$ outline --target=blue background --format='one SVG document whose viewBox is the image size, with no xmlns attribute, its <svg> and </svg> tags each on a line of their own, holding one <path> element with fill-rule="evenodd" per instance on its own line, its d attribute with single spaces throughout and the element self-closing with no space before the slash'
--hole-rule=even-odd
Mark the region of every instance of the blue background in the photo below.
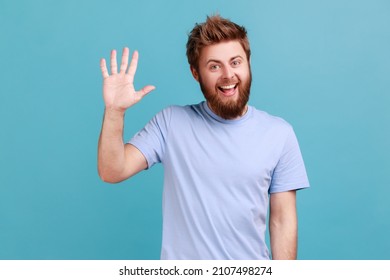
<svg viewBox="0 0 390 280">
<path fill-rule="evenodd" d="M 112 47 L 121 51 L 124 46 L 139 50 L 140 58 L 136 81 L 136 88 L 153 83 L 158 89 L 126 113 L 126 141 L 156 113 L 168 105 L 197 103 L 204 98 L 190 74 L 185 55 L 186 36 L 196 22 L 203 22 L 207 14 L 218 13 L 248 28 L 252 51 L 253 86 L 250 104 L 286 119 L 294 126 L 301 146 L 312 188 L 298 193 L 299 229 L 299 259 L 390 259 L 389 220 L 390 128 L 390 2 L 377 0 L 217 1 L 204 0 L 192 1 L 82 1 L 78 0 L 56 1 L 43 0 L 25 1 L 0 0 L 0 232 L 0 259 L 158 259 L 161 245 L 161 214 L 162 166 L 157 166 L 115 186 L 101 182 L 97 174 L 97 144 L 104 109 L 101 91 L 102 80 L 99 65 L 100 57 L 108 58 Z"/>
</svg>

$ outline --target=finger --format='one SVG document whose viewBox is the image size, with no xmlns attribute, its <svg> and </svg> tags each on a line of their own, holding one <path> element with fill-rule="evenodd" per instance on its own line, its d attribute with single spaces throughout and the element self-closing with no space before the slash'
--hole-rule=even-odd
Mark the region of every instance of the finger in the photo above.
<svg viewBox="0 0 390 280">
<path fill-rule="evenodd" d="M 128 74 L 130 75 L 132 81 L 134 78 L 138 63 L 138 55 L 139 57 L 138 51 L 134 51 L 134 52 L 132 56 L 131 62 L 128 70 Z"/>
<path fill-rule="evenodd" d="M 155 86 L 149 85 L 147 86 L 146 86 L 140 90 L 138 92 L 137 90 L 137 94 L 141 97 L 139 98 L 142 98 L 149 93 L 155 89 Z"/>
<path fill-rule="evenodd" d="M 100 66 L 103 78 L 105 78 L 109 77 L 108 71 L 107 69 L 106 62 L 104 58 L 103 57 L 100 61 Z"/>
<path fill-rule="evenodd" d="M 111 53 L 111 63 L 110 61 L 111 67 L 111 74 L 117 74 L 117 65 L 116 54 L 116 50 L 112 50 Z"/>
<path fill-rule="evenodd" d="M 128 66 L 129 50 L 126 46 L 123 50 L 121 64 L 120 69 L 120 73 L 122 73 L 126 72 Z"/>
</svg>

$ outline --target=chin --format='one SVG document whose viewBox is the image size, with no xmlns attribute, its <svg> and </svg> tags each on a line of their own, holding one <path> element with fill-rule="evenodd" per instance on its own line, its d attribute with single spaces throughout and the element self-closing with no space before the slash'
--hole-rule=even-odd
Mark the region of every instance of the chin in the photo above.
<svg viewBox="0 0 390 280">
<path fill-rule="evenodd" d="M 212 111 L 219 116 L 225 119 L 235 119 L 241 117 L 245 112 L 249 97 L 249 95 L 242 96 L 238 95 L 234 99 L 230 98 L 222 98 L 218 95 L 214 95 L 210 96 L 206 94 L 204 94 L 207 101 Z"/>
</svg>

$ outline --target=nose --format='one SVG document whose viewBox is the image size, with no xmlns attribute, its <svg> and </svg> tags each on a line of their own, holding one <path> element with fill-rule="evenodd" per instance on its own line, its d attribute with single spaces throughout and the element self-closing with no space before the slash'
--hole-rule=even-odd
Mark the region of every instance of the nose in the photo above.
<svg viewBox="0 0 390 280">
<path fill-rule="evenodd" d="M 228 66 L 224 66 L 226 67 L 223 67 L 223 71 L 222 74 L 224 79 L 230 79 L 234 76 L 234 72 L 232 68 Z"/>
</svg>

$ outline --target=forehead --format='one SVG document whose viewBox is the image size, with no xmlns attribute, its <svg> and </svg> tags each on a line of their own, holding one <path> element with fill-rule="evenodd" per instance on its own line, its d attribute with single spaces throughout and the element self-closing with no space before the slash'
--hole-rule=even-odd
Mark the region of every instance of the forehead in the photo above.
<svg viewBox="0 0 390 280">
<path fill-rule="evenodd" d="M 200 62 L 206 62 L 210 60 L 227 61 L 234 57 L 240 56 L 245 59 L 246 59 L 246 55 L 244 50 L 242 46 L 239 41 L 229 41 L 225 42 L 222 42 L 208 46 L 205 47 L 201 50 L 199 58 Z"/>
</svg>

